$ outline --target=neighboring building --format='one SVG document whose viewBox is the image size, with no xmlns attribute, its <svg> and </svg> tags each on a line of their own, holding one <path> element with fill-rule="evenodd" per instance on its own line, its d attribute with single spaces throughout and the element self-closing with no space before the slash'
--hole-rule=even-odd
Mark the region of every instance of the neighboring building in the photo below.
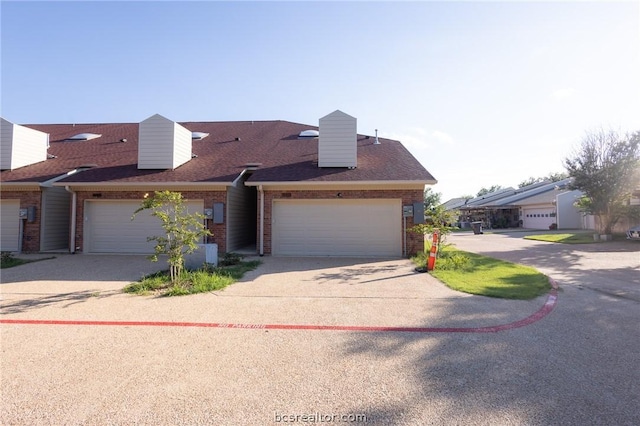
<svg viewBox="0 0 640 426">
<path fill-rule="evenodd" d="M 157 114 L 139 123 L 16 125 L 3 119 L 1 133 L 2 163 L 1 182 L 2 250 L 37 252 L 53 250 L 90 253 L 151 253 L 153 248 L 146 238 L 161 232 L 157 219 L 142 213 L 132 221 L 131 217 L 146 193 L 158 190 L 181 191 L 191 210 L 207 213 L 206 225 L 213 234 L 209 242 L 217 243 L 221 252 L 250 248 L 258 254 L 286 255 L 398 257 L 423 250 L 423 236 L 405 230 L 424 220 L 422 211 L 424 186 L 437 183 L 432 175 L 397 141 L 356 134 L 356 119 L 339 110 L 320 119 L 319 127 L 283 121 L 207 122 L 176 123 Z M 408 211 L 407 206 L 415 207 L 415 216 L 408 216 Z"/>
<path fill-rule="evenodd" d="M 535 183 L 519 189 L 508 188 L 499 190 L 467 201 L 463 205 L 453 207 L 461 212 L 461 223 L 480 221 L 488 228 L 508 228 L 519 227 L 531 229 L 548 229 L 554 224 L 559 229 L 577 229 L 583 226 L 582 215 L 574 205 L 576 199 L 583 194 L 579 191 L 572 191 L 567 187 L 572 179 L 568 178 L 557 182 L 544 181 Z"/>
</svg>

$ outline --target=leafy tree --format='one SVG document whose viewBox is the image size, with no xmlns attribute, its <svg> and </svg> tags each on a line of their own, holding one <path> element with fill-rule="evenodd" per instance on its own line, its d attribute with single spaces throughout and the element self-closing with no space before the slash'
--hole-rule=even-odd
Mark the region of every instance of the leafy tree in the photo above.
<svg viewBox="0 0 640 426">
<path fill-rule="evenodd" d="M 565 172 L 557 172 L 553 173 L 552 171 L 545 179 L 545 180 L 549 180 L 552 182 L 557 182 L 564 179 L 568 178 L 570 176 Z"/>
<path fill-rule="evenodd" d="M 532 177 L 528 177 L 530 178 L 526 179 L 518 184 L 518 188 L 522 188 L 536 183 L 544 181 L 545 179 L 540 177 L 536 178 Z"/>
<path fill-rule="evenodd" d="M 475 198 L 473 195 L 469 194 L 466 194 L 462 195 L 458 198 L 462 198 L 467 200 Z"/>
<path fill-rule="evenodd" d="M 133 213 L 132 221 L 139 212 L 146 210 L 151 210 L 151 215 L 157 217 L 162 223 L 165 235 L 148 237 L 147 241 L 156 241 L 155 253 L 149 257 L 154 262 L 158 261 L 158 255 L 163 254 L 168 255 L 171 282 L 176 283 L 181 274 L 184 267 L 184 255 L 192 253 L 198 248 L 197 243 L 202 237 L 211 235 L 210 231 L 203 224 L 204 215 L 197 212 L 189 214 L 181 193 L 169 191 L 156 191 L 152 197 L 146 194 L 140 207 Z"/>
<path fill-rule="evenodd" d="M 494 185 L 488 188 L 484 188 L 484 187 L 478 192 L 476 196 L 479 197 L 480 197 L 489 193 L 494 192 L 503 188 L 499 185 Z"/>
<path fill-rule="evenodd" d="M 550 172 L 548 176 L 542 177 L 531 177 L 519 183 L 518 188 L 522 188 L 536 183 L 545 181 L 556 182 L 564 179 L 568 177 L 567 173 L 561 172 Z"/>
<path fill-rule="evenodd" d="M 583 191 L 585 196 L 576 203 L 583 211 L 598 216 L 599 231 L 605 234 L 611 234 L 613 228 L 619 219 L 630 213 L 629 201 L 632 192 L 640 184 L 640 131 L 630 134 L 622 135 L 612 130 L 606 131 L 600 130 L 588 132 L 582 141 L 580 146 L 572 156 L 565 158 L 564 163 L 569 175 L 573 178 L 572 187 Z"/>
<path fill-rule="evenodd" d="M 425 212 L 427 212 L 441 204 L 441 198 L 442 194 L 434 192 L 431 188 L 427 188 L 424 192 L 424 204 Z"/>
</svg>

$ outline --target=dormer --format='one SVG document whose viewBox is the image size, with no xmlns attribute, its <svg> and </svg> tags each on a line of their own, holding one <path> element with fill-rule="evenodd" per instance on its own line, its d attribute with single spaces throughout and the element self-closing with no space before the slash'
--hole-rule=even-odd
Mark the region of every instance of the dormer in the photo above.
<svg viewBox="0 0 640 426">
<path fill-rule="evenodd" d="M 138 169 L 174 169 L 187 162 L 192 158 L 192 132 L 177 123 L 166 118 L 158 114 L 156 114 L 139 123 L 138 162 Z"/>
<path fill-rule="evenodd" d="M 10 122 L 0 117 L 0 170 L 11 170 L 47 160 L 47 151 L 49 140 L 49 134 Z"/>
<path fill-rule="evenodd" d="M 324 117 L 319 120 L 318 162 L 318 167 L 342 167 L 353 168 L 357 167 L 357 119 L 341 111 L 337 110 L 332 113 Z"/>
</svg>

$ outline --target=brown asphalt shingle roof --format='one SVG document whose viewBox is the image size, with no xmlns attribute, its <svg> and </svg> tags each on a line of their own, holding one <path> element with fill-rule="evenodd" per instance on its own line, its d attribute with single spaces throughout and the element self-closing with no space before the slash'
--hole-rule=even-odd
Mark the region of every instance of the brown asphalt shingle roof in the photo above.
<svg viewBox="0 0 640 426">
<path fill-rule="evenodd" d="M 432 175 L 397 141 L 380 138 L 381 145 L 373 145 L 374 139 L 358 135 L 358 163 L 355 169 L 317 167 L 318 139 L 297 137 L 301 131 L 318 127 L 283 121 L 241 121 L 237 122 L 191 122 L 179 123 L 189 130 L 210 133 L 205 139 L 192 141 L 192 153 L 198 156 L 173 170 L 141 170 L 137 169 L 138 149 L 138 123 L 100 124 L 38 124 L 24 126 L 50 134 L 50 146 L 48 153 L 58 157 L 11 171 L 1 171 L 0 182 L 44 182 L 82 166 L 93 164 L 98 166 L 58 181 L 66 183 L 83 182 L 138 183 L 195 182 L 228 183 L 236 179 L 248 163 L 262 163 L 249 180 L 253 182 L 290 182 L 299 181 L 322 182 L 393 181 L 435 181 Z M 83 132 L 101 134 L 100 138 L 87 141 L 69 141 L 65 139 Z"/>
</svg>

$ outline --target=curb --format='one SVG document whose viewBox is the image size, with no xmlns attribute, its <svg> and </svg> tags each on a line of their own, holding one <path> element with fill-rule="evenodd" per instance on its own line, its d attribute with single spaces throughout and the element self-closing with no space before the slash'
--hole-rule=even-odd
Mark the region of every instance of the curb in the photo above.
<svg viewBox="0 0 640 426">
<path fill-rule="evenodd" d="M 543 306 L 533 314 L 523 319 L 510 323 L 501 325 L 484 327 L 468 327 L 464 328 L 450 327 L 439 328 L 435 327 L 403 327 L 369 326 L 314 325 L 292 324 L 262 324 L 175 322 L 125 321 L 40 320 L 16 319 L 0 319 L 0 324 L 47 325 L 105 326 L 116 326 L 137 327 L 141 326 L 154 327 L 189 327 L 235 329 L 280 330 L 305 330 L 328 331 L 377 332 L 426 333 L 493 333 L 523 327 L 539 321 L 550 313 L 557 303 L 558 295 L 558 286 L 555 280 L 549 278 L 551 289 Z"/>
</svg>

